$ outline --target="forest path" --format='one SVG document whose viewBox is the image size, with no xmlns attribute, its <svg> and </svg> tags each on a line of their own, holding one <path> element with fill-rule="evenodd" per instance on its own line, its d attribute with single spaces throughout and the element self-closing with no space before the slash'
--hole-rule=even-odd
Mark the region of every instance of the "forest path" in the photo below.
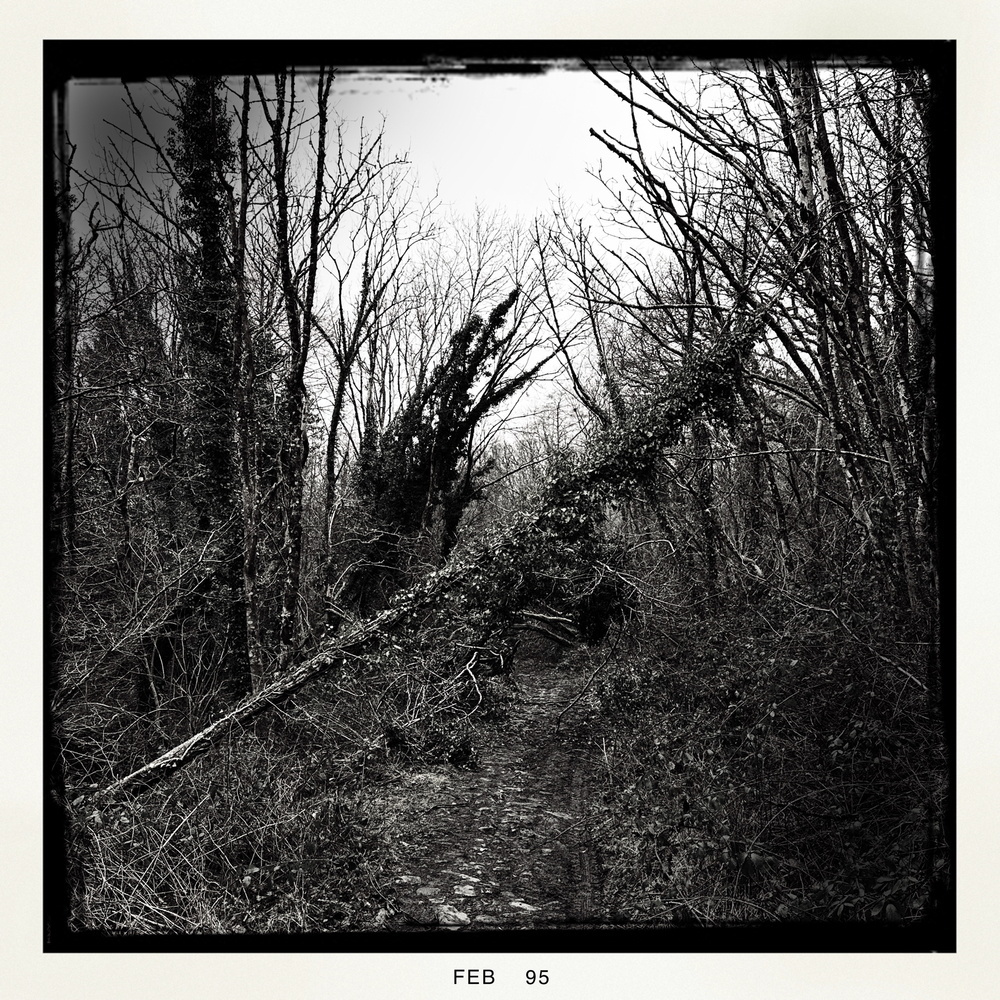
<svg viewBox="0 0 1000 1000">
<path fill-rule="evenodd" d="M 514 928 L 576 925 L 601 923 L 601 864 L 590 833 L 594 818 L 591 797 L 599 785 L 603 763 L 597 713 L 587 693 L 560 717 L 587 679 L 553 665 L 530 662 L 518 666 L 516 680 L 521 694 L 508 719 L 477 728 L 478 769 L 465 771 L 447 765 L 408 770 L 385 789 L 378 803 L 395 838 L 389 869 L 383 871 L 385 905 L 376 923 L 390 930 Z"/>
</svg>

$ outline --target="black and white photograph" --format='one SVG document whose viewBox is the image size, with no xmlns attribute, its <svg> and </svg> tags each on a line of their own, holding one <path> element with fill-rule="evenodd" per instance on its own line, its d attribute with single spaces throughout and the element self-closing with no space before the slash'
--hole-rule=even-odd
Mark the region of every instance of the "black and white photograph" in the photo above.
<svg viewBox="0 0 1000 1000">
<path fill-rule="evenodd" d="M 51 41 L 44 45 L 46 142 L 44 927 L 45 951 L 616 952 L 955 951 L 955 44 L 947 42 L 172 43 Z M 541 967 L 520 981 L 545 988 Z"/>
</svg>

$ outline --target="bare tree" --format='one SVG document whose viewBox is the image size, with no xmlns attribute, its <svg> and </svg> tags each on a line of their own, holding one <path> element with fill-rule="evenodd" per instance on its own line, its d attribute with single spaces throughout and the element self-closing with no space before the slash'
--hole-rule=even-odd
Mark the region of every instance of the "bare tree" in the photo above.
<svg viewBox="0 0 1000 1000">
<path fill-rule="evenodd" d="M 618 73 L 596 74 L 624 102 L 631 128 L 627 139 L 593 133 L 632 172 L 634 203 L 616 205 L 620 223 L 647 235 L 663 252 L 661 265 L 630 266 L 639 295 L 621 304 L 632 311 L 657 310 L 675 343 L 687 343 L 695 329 L 703 337 L 751 336 L 761 346 L 758 369 L 750 375 L 762 389 L 805 401 L 823 420 L 819 440 L 836 458 L 849 493 L 854 521 L 865 535 L 873 557 L 900 574 L 908 605 L 917 609 L 933 560 L 929 512 L 934 505 L 935 440 L 930 319 L 923 304 L 929 296 L 933 245 L 926 199 L 927 132 L 919 108 L 927 83 L 917 69 L 857 71 L 819 68 L 809 63 L 769 63 L 703 74 L 700 100 L 675 92 L 668 76 L 625 59 Z M 763 413 L 763 402 L 747 386 L 745 401 Z M 653 127 L 673 137 L 666 144 L 653 142 Z M 647 322 L 636 327 L 655 337 Z M 659 275 L 676 275 L 664 286 Z"/>
<path fill-rule="evenodd" d="M 283 554 L 285 580 L 281 612 L 280 642 L 287 651 L 298 639 L 298 611 L 302 563 L 302 507 L 308 440 L 306 425 L 306 372 L 317 315 L 317 278 L 321 258 L 328 251 L 346 214 L 362 205 L 384 167 L 381 161 L 381 135 L 369 136 L 362 132 L 356 152 L 347 152 L 342 131 L 338 131 L 334 149 L 328 152 L 329 98 L 334 72 L 321 67 L 317 78 L 315 108 L 305 109 L 294 71 L 276 74 L 270 94 L 258 78 L 253 79 L 270 136 L 270 166 L 274 200 L 275 246 L 288 341 L 284 384 L 285 438 L 282 459 L 286 514 Z M 300 178 L 293 155 L 304 124 L 315 129 L 316 140 L 307 178 Z"/>
<path fill-rule="evenodd" d="M 333 365 L 327 368 L 327 383 L 332 395 L 332 407 L 328 420 L 325 466 L 326 474 L 325 508 L 327 545 L 345 456 L 337 443 L 344 432 L 345 410 L 351 380 L 363 351 L 378 353 L 380 340 L 400 323 L 409 298 L 413 277 L 406 268 L 417 247 L 433 237 L 433 202 L 417 206 L 414 185 L 406 185 L 402 172 L 397 168 L 380 175 L 378 186 L 359 207 L 357 224 L 345 242 L 348 246 L 343 255 L 333 255 L 330 265 L 336 279 L 334 303 L 329 311 L 332 318 L 316 325 L 332 357 Z"/>
<path fill-rule="evenodd" d="M 351 490 L 365 517 L 353 506 L 348 556 L 331 561 L 329 601 L 335 620 L 347 606 L 358 611 L 375 597 L 375 578 L 396 575 L 405 562 L 404 549 L 419 537 L 432 538 L 430 563 L 445 561 L 458 540 L 459 525 L 469 504 L 478 496 L 491 442 L 509 410 L 552 357 L 554 350 L 535 310 L 521 292 L 521 282 L 530 287 L 537 282 L 527 240 L 499 218 L 482 213 L 458 230 L 454 242 L 439 242 L 431 253 L 417 258 L 403 275 L 406 291 L 391 322 L 368 342 L 351 388 L 357 441 Z M 508 291 L 499 303 L 487 298 L 506 282 Z M 490 307 L 488 319 L 478 311 Z"/>
</svg>

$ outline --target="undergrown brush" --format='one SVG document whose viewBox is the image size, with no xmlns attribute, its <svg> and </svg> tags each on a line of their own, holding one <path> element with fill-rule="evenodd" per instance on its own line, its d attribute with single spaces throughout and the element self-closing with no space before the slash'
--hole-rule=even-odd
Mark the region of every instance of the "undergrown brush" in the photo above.
<svg viewBox="0 0 1000 1000">
<path fill-rule="evenodd" d="M 503 721 L 516 701 L 516 690 L 509 676 L 492 676 L 484 669 L 467 669 L 469 650 L 422 632 L 418 637 L 384 644 L 380 652 L 348 661 L 231 735 L 230 739 L 147 793 L 120 796 L 110 806 L 96 807 L 90 793 L 131 772 L 186 736 L 187 723 L 164 710 L 143 714 L 96 700 L 57 720 L 66 788 L 69 929 L 123 935 L 169 933 L 286 933 L 369 929 L 382 902 L 380 866 L 391 854 L 392 834 L 378 805 L 378 787 L 407 767 L 430 762 L 475 769 L 479 723 Z"/>
<path fill-rule="evenodd" d="M 598 681 L 597 697 L 615 727 L 605 746 L 606 779 L 600 833 L 607 870 L 606 894 L 631 918 L 711 924 L 789 920 L 918 922 L 932 914 L 949 882 L 945 816 L 948 765 L 940 723 L 928 702 L 923 664 L 927 653 L 899 624 L 857 615 L 850 620 L 825 608 L 777 601 L 771 607 L 735 608 L 709 618 L 672 623 L 670 642 L 652 641 L 663 633 L 649 624 L 614 655 Z"/>
<path fill-rule="evenodd" d="M 503 723 L 517 705 L 518 693 L 512 670 L 513 650 L 508 646 L 483 640 L 481 623 L 471 619 L 451 629 L 424 629 L 396 639 L 366 663 L 365 670 L 373 676 L 367 687 L 378 695 L 369 699 L 374 714 L 380 719 L 382 745 L 392 761 L 446 762 L 457 767 L 474 768 L 478 765 L 478 730 L 482 723 Z"/>
<path fill-rule="evenodd" d="M 70 929 L 117 934 L 180 932 L 191 933 L 292 932 L 350 928 L 364 922 L 371 892 L 363 858 L 375 854 L 388 835 L 365 797 L 370 764 L 378 749 L 360 734 L 342 732 L 335 717 L 325 722 L 306 705 L 287 708 L 277 723 L 242 732 L 207 757 L 192 764 L 168 782 L 141 795 L 124 796 L 107 808 L 94 808 L 83 795 L 68 806 L 67 846 L 70 863 Z"/>
</svg>

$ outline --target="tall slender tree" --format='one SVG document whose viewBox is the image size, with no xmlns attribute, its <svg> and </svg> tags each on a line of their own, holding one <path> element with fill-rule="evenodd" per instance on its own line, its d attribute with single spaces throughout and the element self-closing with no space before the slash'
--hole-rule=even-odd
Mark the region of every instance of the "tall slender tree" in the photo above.
<svg viewBox="0 0 1000 1000">
<path fill-rule="evenodd" d="M 225 681 L 241 691 L 250 685 L 246 662 L 245 608 L 243 594 L 243 533 L 235 513 L 240 492 L 236 446 L 236 375 L 243 345 L 238 331 L 238 297 L 233 265 L 232 187 L 228 177 L 236 168 L 236 149 L 231 133 L 231 117 L 222 80 L 198 76 L 182 86 L 177 116 L 168 144 L 179 189 L 179 222 L 190 236 L 175 262 L 179 286 L 180 353 L 187 379 L 183 462 L 186 524 L 182 541 L 213 557 L 202 578 L 201 593 L 210 622 L 210 635 L 222 624 L 225 652 L 219 651 Z"/>
</svg>

